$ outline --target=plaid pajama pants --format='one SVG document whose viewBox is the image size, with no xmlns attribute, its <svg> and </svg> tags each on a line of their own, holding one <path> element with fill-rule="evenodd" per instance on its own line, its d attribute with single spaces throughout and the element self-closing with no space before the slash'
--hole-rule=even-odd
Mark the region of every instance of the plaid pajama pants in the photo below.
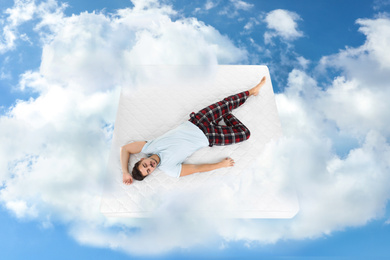
<svg viewBox="0 0 390 260">
<path fill-rule="evenodd" d="M 222 146 L 241 142 L 246 140 L 250 137 L 250 133 L 249 129 L 236 118 L 231 112 L 231 111 L 244 103 L 249 96 L 249 91 L 245 91 L 225 98 L 224 99 L 205 108 L 196 113 L 191 112 L 189 121 L 199 127 L 205 134 L 209 141 L 209 146 L 218 145 Z M 227 126 L 219 125 L 217 124 L 223 119 L 226 125 Z"/>
</svg>

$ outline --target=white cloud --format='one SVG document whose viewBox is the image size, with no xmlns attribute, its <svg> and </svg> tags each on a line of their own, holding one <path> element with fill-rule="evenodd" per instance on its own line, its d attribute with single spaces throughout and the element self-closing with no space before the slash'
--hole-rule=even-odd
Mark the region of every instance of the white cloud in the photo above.
<svg viewBox="0 0 390 260">
<path fill-rule="evenodd" d="M 70 234 L 82 244 L 111 248 L 135 254 L 150 254 L 199 245 L 220 245 L 228 241 L 240 240 L 252 242 L 270 243 L 283 239 L 299 239 L 319 237 L 350 226 L 364 225 L 368 221 L 383 216 L 385 206 L 390 196 L 388 185 L 390 179 L 389 170 L 390 147 L 388 141 L 390 130 L 386 123 L 390 121 L 388 100 L 390 96 L 387 56 L 383 49 L 390 44 L 387 34 L 388 18 L 358 20 L 367 41 L 361 48 L 347 49 L 335 55 L 324 58 L 321 62 L 324 68 L 337 66 L 343 72 L 323 91 L 313 77 L 297 69 L 290 72 L 286 91 L 276 96 L 285 136 L 280 142 L 271 144 L 259 158 L 263 163 L 257 167 L 268 173 L 279 171 L 290 177 L 285 180 L 294 182 L 300 195 L 301 211 L 294 219 L 282 221 L 199 219 L 186 215 L 186 205 L 177 205 L 177 210 L 167 209 L 162 212 L 159 219 L 106 219 L 99 213 L 100 193 L 103 184 L 105 164 L 109 147 L 110 125 L 114 122 L 120 85 L 130 85 L 136 64 L 200 64 L 208 66 L 218 63 L 239 63 L 247 58 L 246 51 L 238 48 L 226 37 L 213 28 L 195 19 L 184 18 L 172 21 L 171 16 L 176 14 L 170 6 L 162 5 L 155 1 L 135 2 L 134 9 L 122 9 L 112 16 L 95 13 L 83 13 L 66 18 L 60 10 L 53 10 L 55 22 L 41 19 L 51 32 L 45 36 L 40 70 L 26 72 L 21 76 L 20 89 L 31 88 L 39 94 L 37 98 L 18 102 L 0 117 L 0 180 L 3 185 L 0 191 L 0 201 L 19 218 L 36 219 L 49 228 L 56 221 L 69 224 Z M 349 151 L 344 157 L 337 154 L 336 149 L 344 135 L 356 139 L 356 146 L 343 148 Z M 282 36 L 285 27 L 270 27 Z M 44 27 L 36 26 L 37 34 Z M 301 58 L 302 67 L 307 62 Z"/>
<path fill-rule="evenodd" d="M 373 9 L 377 11 L 380 11 L 378 10 L 383 9 L 390 5 L 390 0 L 374 0 L 373 3 Z"/>
<path fill-rule="evenodd" d="M 14 43 L 17 37 L 15 34 L 15 33 L 9 25 L 5 25 L 7 26 L 2 27 L 2 36 L 0 39 L 0 54 L 1 54 L 13 48 L 14 47 Z"/>
<path fill-rule="evenodd" d="M 254 5 L 240 0 L 230 0 L 230 1 L 234 6 L 237 10 L 243 10 L 247 11 L 251 9 Z"/>
<path fill-rule="evenodd" d="M 6 20 L 1 22 L 5 25 L 2 28 L 2 36 L 0 39 L 0 54 L 6 52 L 15 48 L 17 39 L 20 39 L 24 41 L 29 41 L 29 39 L 25 33 L 20 33 L 18 29 L 23 24 L 35 19 L 40 21 L 36 27 L 37 30 L 44 26 L 49 26 L 53 27 L 58 25 L 57 22 L 63 17 L 63 10 L 67 7 L 66 3 L 59 6 L 55 0 L 48 0 L 37 5 L 34 0 L 15 0 L 13 8 L 7 8 L 4 12 L 7 16 Z"/>
<path fill-rule="evenodd" d="M 327 111 L 327 116 L 336 122 L 341 128 L 345 130 L 349 129 L 349 133 L 359 136 L 374 128 L 388 138 L 390 134 L 390 127 L 386 123 L 390 118 L 390 114 L 388 113 L 389 105 L 385 100 L 390 94 L 390 90 L 388 86 L 390 71 L 390 60 L 389 55 L 386 51 L 386 47 L 390 44 L 390 35 L 388 31 L 390 24 L 389 18 L 380 17 L 375 19 L 360 19 L 357 21 L 361 26 L 359 30 L 365 34 L 367 38 L 365 44 L 357 48 L 348 48 L 340 53 L 322 58 L 319 67 L 319 71 L 324 71 L 328 68 L 335 68 L 343 70 L 344 76 L 338 78 L 334 81 L 333 88 L 328 90 L 327 95 L 323 100 L 329 104 L 329 100 L 333 100 L 332 105 Z M 340 104 L 348 104 L 348 106 L 340 107 Z"/>
<path fill-rule="evenodd" d="M 252 4 L 250 4 L 244 1 L 238 0 L 230 0 L 228 4 L 226 4 L 224 8 L 218 13 L 221 15 L 226 15 L 231 18 L 235 17 L 239 15 L 240 11 L 251 11 L 249 10 L 255 6 Z"/>
<path fill-rule="evenodd" d="M 264 34 L 265 43 L 272 43 L 272 37 L 280 37 L 284 40 L 291 41 L 303 36 L 302 32 L 298 30 L 298 26 L 297 21 L 302 20 L 298 14 L 294 12 L 286 10 L 281 9 L 277 9 L 268 13 L 264 19 L 264 21 L 267 25 L 267 28 L 272 30 L 268 31 Z"/>
<path fill-rule="evenodd" d="M 341 70 L 341 76 L 335 78 L 331 86 L 324 90 L 319 89 L 316 82 L 304 72 L 295 70 L 290 73 L 288 89 L 282 94 L 276 95 L 286 135 L 292 137 L 295 142 L 299 141 L 294 148 L 300 151 L 296 153 L 304 158 L 296 158 L 297 163 L 305 167 L 297 173 L 297 185 L 302 195 L 302 209 L 300 217 L 310 219 L 310 224 L 305 225 L 298 218 L 293 226 L 300 227 L 306 232 L 300 233 L 303 237 L 317 236 L 321 233 L 328 234 L 335 230 L 340 230 L 348 226 L 361 225 L 372 219 L 382 217 L 390 194 L 384 183 L 388 183 L 390 179 L 388 158 L 390 151 L 388 140 L 390 133 L 388 124 L 390 117 L 388 100 L 390 96 L 390 89 L 387 83 L 390 79 L 386 56 L 382 48 L 390 43 L 390 39 L 386 30 L 389 20 L 385 18 L 357 20 L 361 26 L 360 30 L 367 35 L 366 43 L 358 48 L 349 48 L 339 53 L 322 59 L 321 66 L 332 69 L 336 67 Z M 344 156 L 339 156 L 335 151 L 338 145 L 349 152 Z M 354 138 L 356 141 L 353 146 L 342 144 L 344 138 Z M 303 151 L 305 145 L 311 145 L 313 150 Z M 305 169 L 310 161 L 312 170 Z M 293 166 L 289 169 L 300 169 Z M 294 238 L 298 234 L 291 234 Z"/>
<path fill-rule="evenodd" d="M 214 64 L 218 63 L 225 64 L 244 61 L 248 58 L 246 50 L 238 48 L 225 36 L 221 35 L 217 30 L 195 19 L 179 19 L 173 22 L 169 17 L 177 13 L 169 6 L 161 6 L 155 1 L 142 2 L 135 2 L 134 9 L 124 9 L 118 10 L 117 14 L 109 16 L 97 13 L 83 13 L 66 18 L 62 13 L 64 6 L 53 9 L 54 3 L 41 3 L 38 10 L 50 10 L 50 16 L 46 15 L 35 27 L 44 39 L 42 61 L 39 74 L 29 72 L 24 75 L 21 86 L 25 86 L 26 81 L 33 79 L 29 86 L 41 88 L 47 84 L 36 84 L 38 78 L 60 85 L 67 84 L 70 88 L 95 91 L 96 90 L 103 90 L 129 81 L 132 76 L 131 71 L 122 69 L 142 64 Z M 52 33 L 41 33 L 47 32 L 47 28 Z"/>
<path fill-rule="evenodd" d="M 264 51 L 264 48 L 256 43 L 253 39 L 254 38 L 249 38 L 249 40 L 251 44 L 256 50 L 256 51 L 261 53 L 262 52 Z"/>
<path fill-rule="evenodd" d="M 13 8 L 9 8 L 4 12 L 9 15 L 8 16 L 7 20 L 12 27 L 16 27 L 21 24 L 32 19 L 35 12 L 36 7 L 35 2 L 34 0 L 15 0 Z"/>
<path fill-rule="evenodd" d="M 97 238 L 82 235 L 83 230 L 75 227 L 84 226 L 86 231 L 94 227 L 97 233 L 106 235 L 111 225 L 118 225 L 119 221 L 112 223 L 99 213 L 100 198 L 105 177 L 105 170 L 119 94 L 120 86 L 131 86 L 137 68 L 141 64 L 180 64 L 203 65 L 210 68 L 218 64 L 244 62 L 247 58 L 247 50 L 236 47 L 228 37 L 222 35 L 215 29 L 193 18 L 170 19 L 177 14 L 171 6 L 163 5 L 156 1 L 136 1 L 134 8 L 122 9 L 111 15 L 84 12 L 78 15 L 64 16 L 64 7 L 51 0 L 34 6 L 33 15 L 24 18 L 11 8 L 8 14 L 15 14 L 9 23 L 17 25 L 27 21 L 33 22 L 35 32 L 41 36 L 43 47 L 40 67 L 33 71 L 27 71 L 20 76 L 20 91 L 31 90 L 36 92 L 37 97 L 24 101 L 19 100 L 0 117 L 0 184 L 0 200 L 8 210 L 20 218 L 36 219 L 42 222 L 42 226 L 49 227 L 56 221 L 68 223 L 75 237 L 85 243 L 94 244 Z M 177 237 L 160 246 L 159 250 L 168 250 L 180 242 Z M 38 19 L 33 18 L 41 12 L 51 14 Z M 152 233 L 150 229 L 144 236 L 147 240 Z M 125 247 L 125 243 L 121 241 L 119 249 Z M 201 239 L 196 237 L 194 241 Z"/>
<path fill-rule="evenodd" d="M 36 211 L 33 206 L 32 208 L 27 206 L 26 202 L 21 200 L 16 200 L 18 201 L 8 201 L 6 204 L 6 208 L 10 209 L 16 216 L 17 218 L 21 218 L 36 217 L 37 215 Z"/>
<path fill-rule="evenodd" d="M 9 70 L 8 63 L 9 65 L 10 56 L 5 56 L 7 57 L 4 57 L 2 65 L 0 69 L 0 79 L 10 79 L 12 78 L 11 74 Z"/>
<path fill-rule="evenodd" d="M 136 60 L 143 64 L 218 64 L 229 64 L 239 60 L 244 60 L 247 54 L 245 50 L 241 50 L 234 46 L 230 40 L 225 36 L 220 35 L 218 31 L 211 26 L 207 26 L 202 22 L 195 19 L 185 19 L 176 21 L 162 28 L 163 33 L 156 38 L 154 31 L 145 31 L 141 32 L 137 35 L 139 39 L 137 43 L 132 50 L 127 53 L 127 60 Z M 197 39 L 195 43 L 192 39 Z"/>
<path fill-rule="evenodd" d="M 219 3 L 211 0 L 207 0 L 207 2 L 205 4 L 205 9 L 208 10 L 209 10 L 217 6 Z"/>
<path fill-rule="evenodd" d="M 298 64 L 300 65 L 302 69 L 306 70 L 309 64 L 310 64 L 310 60 L 305 59 L 303 56 L 298 56 L 300 57 L 297 57 Z"/>
<path fill-rule="evenodd" d="M 244 27 L 245 32 L 246 31 L 248 31 L 252 30 L 252 28 L 256 25 L 260 24 L 260 23 L 256 18 L 252 17 L 251 17 Z"/>
<path fill-rule="evenodd" d="M 388 17 L 384 16 L 374 20 L 366 19 L 360 19 L 356 22 L 361 26 L 359 30 L 366 35 L 367 39 L 366 44 L 365 42 L 364 48 L 368 51 L 374 56 L 375 60 L 377 60 L 384 69 L 390 69 L 390 59 L 389 46 L 387 45 L 390 41 L 390 21 Z"/>
</svg>

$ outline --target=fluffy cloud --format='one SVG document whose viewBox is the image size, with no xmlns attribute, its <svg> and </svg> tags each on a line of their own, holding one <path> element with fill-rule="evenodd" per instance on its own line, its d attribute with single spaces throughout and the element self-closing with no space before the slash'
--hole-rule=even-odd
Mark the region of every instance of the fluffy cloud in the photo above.
<svg viewBox="0 0 390 260">
<path fill-rule="evenodd" d="M 375 129 L 388 138 L 390 133 L 390 126 L 386 123 L 390 118 L 390 114 L 388 113 L 389 105 L 385 100 L 390 94 L 390 90 L 388 86 L 390 67 L 390 57 L 387 51 L 387 47 L 390 42 L 390 36 L 389 32 L 390 20 L 389 18 L 380 17 L 375 19 L 360 19 L 356 22 L 361 25 L 359 31 L 363 32 L 367 38 L 366 43 L 358 48 L 348 48 L 344 51 L 334 55 L 325 57 L 320 60 L 319 71 L 336 68 L 344 70 L 344 75 L 336 79 L 333 85 L 333 88 L 329 89 L 324 100 L 324 105 L 330 106 L 325 115 L 337 123 L 340 128 L 355 136 L 362 136 L 371 129 Z"/>
<path fill-rule="evenodd" d="M 390 130 L 388 126 L 390 107 L 387 100 L 390 96 L 390 89 L 387 83 L 390 79 L 387 58 L 383 53 L 377 56 L 390 41 L 386 27 L 389 22 L 388 18 L 379 17 L 375 19 L 359 19 L 360 29 L 367 37 L 365 44 L 357 48 L 349 48 L 334 55 L 323 58 L 320 63 L 321 69 L 339 69 L 341 73 L 325 90 L 320 89 L 317 82 L 303 71 L 293 70 L 289 76 L 289 85 L 284 93 L 277 95 L 278 106 L 287 139 L 281 143 L 281 151 L 288 150 L 292 152 L 282 152 L 282 158 L 288 158 L 294 153 L 299 154 L 299 158 L 293 156 L 290 163 L 297 179 L 296 183 L 301 195 L 301 213 L 290 226 L 301 232 L 286 232 L 286 237 L 307 237 L 330 233 L 348 226 L 362 225 L 372 219 L 383 217 L 390 194 L 386 186 L 390 179 L 388 170 L 390 165 L 388 158 L 390 150 L 388 141 Z"/>
<path fill-rule="evenodd" d="M 272 37 L 280 37 L 284 40 L 291 41 L 303 36 L 303 33 L 297 29 L 298 26 L 297 21 L 301 20 L 300 16 L 296 13 L 287 10 L 277 9 L 268 13 L 264 19 L 264 21 L 267 25 L 267 28 L 272 30 L 268 31 L 264 34 L 265 43 L 272 43 Z"/>
<path fill-rule="evenodd" d="M 231 2 L 236 9 L 239 10 L 245 10 L 247 11 L 251 9 L 254 5 L 252 4 L 250 4 L 240 0 L 231 0 Z"/>
<path fill-rule="evenodd" d="M 193 18 L 171 19 L 176 13 L 171 7 L 154 1 L 134 1 L 134 8 L 118 10 L 116 14 L 83 13 L 69 17 L 64 16 L 59 5 L 51 17 L 39 20 L 35 29 L 43 38 L 42 62 L 39 70 L 24 72 L 20 82 L 21 90 L 28 88 L 38 93 L 38 98 L 16 102 L 0 120 L 0 180 L 2 184 L 0 198 L 4 206 L 18 218 L 38 219 L 46 227 L 58 221 L 68 224 L 70 234 L 82 244 L 106 247 L 137 254 L 158 253 L 173 249 L 209 244 L 214 246 L 226 241 L 239 240 L 270 243 L 283 239 L 299 239 L 317 237 L 351 226 L 363 225 L 368 221 L 382 216 L 390 193 L 388 189 L 390 148 L 388 141 L 390 130 L 386 123 L 389 119 L 389 63 L 385 47 L 390 45 L 388 30 L 389 18 L 359 19 L 360 31 L 367 36 L 366 44 L 358 48 L 350 48 L 321 60 L 321 70 L 338 67 L 340 74 L 324 91 L 315 79 L 303 71 L 295 69 L 289 75 L 286 91 L 276 96 L 285 136 L 280 142 L 270 144 L 263 154 L 259 155 L 259 169 L 268 172 L 283 172 L 295 183 L 301 199 L 301 212 L 293 219 L 284 221 L 195 219 L 179 209 L 184 205 L 176 205 L 179 210 L 166 209 L 158 219 L 105 219 L 99 212 L 100 194 L 104 180 L 104 172 L 120 87 L 131 85 L 137 64 L 193 64 L 209 66 L 224 63 L 238 63 L 246 60 L 247 52 L 237 47 L 226 37 L 213 28 Z M 297 17 L 281 9 L 287 25 L 281 25 L 269 18 L 270 30 L 287 41 L 300 36 L 296 28 Z M 295 36 L 286 34 L 286 28 L 292 28 Z"/>
<path fill-rule="evenodd" d="M 385 137 L 389 133 L 375 124 L 367 123 L 367 127 L 362 127 L 362 121 L 366 118 L 381 120 L 380 115 L 362 113 L 354 108 L 362 105 L 360 98 L 354 98 L 354 89 L 347 90 L 350 83 L 336 78 L 332 85 L 325 91 L 319 89 L 314 81 L 303 72 L 294 70 L 290 75 L 289 86 L 285 93 L 277 96 L 279 104 L 282 121 L 288 124 L 286 135 L 293 137 L 294 142 L 301 141 L 294 149 L 300 149 L 299 156 L 291 169 L 298 169 L 295 172 L 298 179 L 297 185 L 302 193 L 302 211 L 308 210 L 300 217 L 309 217 L 313 230 L 313 235 L 318 232 L 328 233 L 346 226 L 361 225 L 373 218 L 381 216 L 390 194 L 383 182 L 389 182 L 390 176 L 387 171 L 388 163 L 384 158 L 390 153 L 390 147 Z M 338 155 L 337 150 L 341 148 L 339 142 L 347 136 L 351 136 L 357 140 L 353 147 L 341 143 L 341 147 L 349 152 L 345 155 Z M 366 96 L 366 102 L 376 102 L 382 105 L 386 104 L 385 98 L 379 99 L 374 96 Z M 369 87 L 362 85 L 362 92 L 368 92 Z M 290 120 L 296 120 L 295 124 Z"/>
<path fill-rule="evenodd" d="M 216 2 L 211 0 L 207 0 L 207 2 L 205 4 L 205 9 L 208 10 L 209 10 L 217 6 L 219 4 L 217 3 Z"/>
<path fill-rule="evenodd" d="M 387 45 L 390 41 L 390 22 L 388 17 L 384 16 L 374 20 L 366 19 L 360 19 L 356 22 L 361 26 L 359 30 L 367 36 L 367 40 L 363 48 L 367 50 L 370 54 L 374 56 L 374 60 L 378 61 L 381 66 L 381 68 L 386 69 L 390 69 L 390 55 L 388 51 L 388 45 Z"/>
<path fill-rule="evenodd" d="M 18 29 L 23 24 L 29 21 L 34 20 L 39 21 L 34 29 L 39 29 L 45 26 L 57 26 L 56 22 L 63 16 L 63 10 L 68 6 L 64 4 L 59 5 L 55 0 L 48 0 L 37 5 L 34 0 L 15 0 L 14 6 L 11 8 L 7 8 L 4 13 L 8 16 L 2 23 L 2 37 L 0 37 L 0 54 L 4 53 L 15 48 L 17 39 L 20 39 L 24 41 L 29 41 L 28 36 L 24 33 L 20 33 Z"/>
<path fill-rule="evenodd" d="M 255 5 L 251 4 L 250 4 L 244 1 L 238 0 L 230 0 L 228 4 L 218 13 L 222 15 L 226 15 L 229 17 L 234 17 L 238 16 L 240 11 L 248 11 Z"/>
<path fill-rule="evenodd" d="M 33 1 L 28 1 L 24 2 L 19 0 L 20 1 L 15 1 L 15 6 L 11 9 L 9 8 L 4 12 L 9 15 L 6 21 L 1 21 L 2 29 L 2 36 L 0 39 L 0 54 L 1 54 L 13 48 L 15 43 L 15 41 L 18 37 L 16 30 L 18 26 L 22 23 L 31 19 L 35 11 L 36 6 Z"/>
<path fill-rule="evenodd" d="M 260 23 L 256 18 L 252 17 L 251 17 L 244 27 L 244 30 L 247 31 L 251 31 L 251 30 L 254 26 L 259 24 Z"/>
<path fill-rule="evenodd" d="M 69 224 L 73 235 L 85 243 L 94 243 L 91 237 L 83 238 L 83 230 L 96 227 L 101 234 L 107 234 L 105 227 L 118 224 L 105 219 L 99 212 L 100 198 L 105 177 L 105 170 L 120 89 L 124 86 L 131 86 L 141 64 L 190 64 L 211 67 L 217 64 L 244 62 L 247 58 L 247 50 L 236 47 L 228 37 L 222 35 L 215 29 L 193 18 L 171 19 L 177 14 L 169 5 L 162 5 L 156 1 L 134 1 L 134 8 L 120 9 L 114 14 L 104 15 L 100 13 L 83 13 L 66 17 L 63 12 L 64 8 L 53 1 L 43 2 L 38 5 L 34 1 L 16 2 L 15 7 L 7 9 L 8 21 L 4 28 L 8 25 L 14 28 L 27 21 L 33 21 L 36 34 L 41 35 L 42 55 L 40 67 L 33 71 L 27 71 L 20 76 L 20 91 L 32 90 L 38 96 L 25 101 L 19 100 L 0 117 L 0 180 L 1 184 L 0 200 L 4 206 L 18 218 L 38 219 L 46 227 L 50 227 L 52 222 L 61 221 Z M 168 249 L 179 240 L 169 242 Z M 83 225 L 85 229 L 75 228 Z M 126 244 L 120 242 L 120 248 Z"/>
</svg>

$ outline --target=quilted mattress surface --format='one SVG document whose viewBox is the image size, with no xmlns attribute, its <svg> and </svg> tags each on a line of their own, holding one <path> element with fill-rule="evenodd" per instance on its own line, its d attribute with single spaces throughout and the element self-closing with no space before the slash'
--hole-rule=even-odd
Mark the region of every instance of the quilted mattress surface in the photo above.
<svg viewBox="0 0 390 260">
<path fill-rule="evenodd" d="M 284 176 L 277 176 L 281 173 L 263 173 L 261 156 L 267 145 L 277 142 L 282 135 L 282 131 L 269 72 L 266 66 L 221 65 L 210 68 L 195 66 L 141 66 L 134 75 L 133 85 L 122 89 L 115 124 L 111 150 L 107 170 L 107 185 L 102 197 L 100 210 L 105 216 L 120 217 L 158 217 L 159 213 L 165 210 L 180 211 L 201 216 L 244 218 L 291 218 L 297 214 L 299 207 L 297 196 L 293 187 L 284 180 Z M 120 147 L 134 141 L 150 141 L 189 119 L 190 112 L 195 112 L 230 95 L 250 89 L 258 83 L 264 75 L 268 77 L 258 96 L 252 96 L 241 106 L 233 111 L 234 115 L 250 129 L 251 137 L 246 141 L 235 145 L 206 147 L 199 150 L 189 157 L 184 163 L 196 164 L 203 163 L 214 163 L 231 156 L 235 161 L 235 166 L 204 173 L 198 173 L 178 178 L 170 177 L 157 169 L 142 181 L 134 181 L 132 185 L 127 186 L 122 183 L 122 174 L 119 155 Z M 147 155 L 141 154 L 131 155 L 129 165 L 130 173 L 134 163 Z"/>
</svg>

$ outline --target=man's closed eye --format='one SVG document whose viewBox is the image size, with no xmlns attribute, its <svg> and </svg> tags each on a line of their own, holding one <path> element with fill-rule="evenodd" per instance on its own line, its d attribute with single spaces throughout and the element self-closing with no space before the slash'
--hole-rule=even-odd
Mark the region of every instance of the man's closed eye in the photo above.
<svg viewBox="0 0 390 260">
<path fill-rule="evenodd" d="M 143 164 L 143 167 L 146 168 L 148 166 L 145 164 Z M 149 168 L 147 171 L 148 175 L 150 172 Z"/>
</svg>

